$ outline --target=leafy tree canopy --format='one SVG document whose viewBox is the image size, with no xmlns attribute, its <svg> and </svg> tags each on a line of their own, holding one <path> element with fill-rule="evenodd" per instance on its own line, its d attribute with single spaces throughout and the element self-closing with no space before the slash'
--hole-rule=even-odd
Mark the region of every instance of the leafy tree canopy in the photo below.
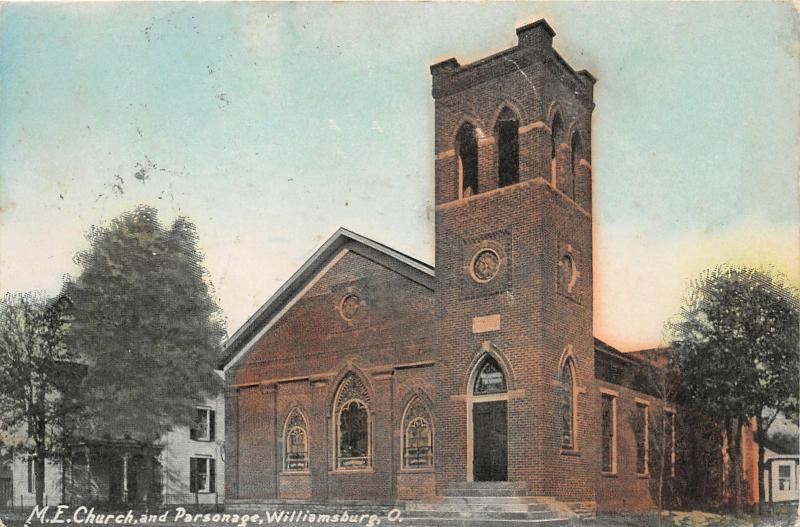
<svg viewBox="0 0 800 527">
<path fill-rule="evenodd" d="M 689 398 L 711 416 L 743 420 L 761 415 L 765 408 L 789 413 L 797 411 L 800 362 L 798 346 L 798 300 L 796 291 L 785 284 L 780 276 L 768 271 L 743 267 L 722 266 L 704 273 L 693 282 L 680 314 L 669 326 L 674 363 L 681 373 Z"/>
<path fill-rule="evenodd" d="M 67 284 L 66 291 L 74 305 L 68 343 L 84 355 L 88 371 L 83 381 L 88 414 L 93 416 L 89 432 L 99 436 L 127 436 L 144 441 L 152 441 L 175 426 L 191 424 L 194 407 L 221 390 L 221 380 L 214 370 L 225 331 L 221 311 L 213 299 L 198 247 L 195 227 L 187 218 L 179 218 L 168 228 L 161 226 L 154 208 L 142 206 L 114 220 L 108 228 L 94 227 L 87 236 L 91 247 L 75 257 L 82 270 L 77 279 Z"/>
<path fill-rule="evenodd" d="M 64 296 L 52 300 L 39 291 L 12 295 L 8 294 L 0 302 L 0 442 L 10 447 L 42 457 L 56 457 L 64 451 L 66 439 L 81 413 L 78 388 L 82 373 L 76 354 L 64 344 L 64 332 L 68 322 L 69 300 Z"/>
</svg>

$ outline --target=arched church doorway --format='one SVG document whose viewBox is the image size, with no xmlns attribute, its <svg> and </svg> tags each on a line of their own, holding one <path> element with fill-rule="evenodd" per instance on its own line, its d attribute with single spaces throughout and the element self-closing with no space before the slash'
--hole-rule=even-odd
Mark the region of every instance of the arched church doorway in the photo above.
<svg viewBox="0 0 800 527">
<path fill-rule="evenodd" d="M 472 481 L 506 481 L 508 477 L 507 403 L 508 398 L 506 378 L 500 366 L 494 357 L 488 354 L 478 363 L 472 378 L 469 405 L 469 414 L 471 433 L 470 464 Z"/>
</svg>

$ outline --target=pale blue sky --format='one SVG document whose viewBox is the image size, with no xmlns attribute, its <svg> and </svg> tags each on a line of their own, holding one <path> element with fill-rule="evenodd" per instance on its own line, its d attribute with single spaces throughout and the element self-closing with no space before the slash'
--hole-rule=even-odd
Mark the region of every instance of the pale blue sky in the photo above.
<svg viewBox="0 0 800 527">
<path fill-rule="evenodd" d="M 797 15 L 790 3 L 546 3 L 253 4 L 4 4 L 0 10 L 0 290 L 57 289 L 62 273 L 75 273 L 71 255 L 83 247 L 85 230 L 143 202 L 160 207 L 166 220 L 183 213 L 196 222 L 210 273 L 233 332 L 339 225 L 347 227 L 427 261 L 433 262 L 433 151 L 429 64 L 452 55 L 464 63 L 516 44 L 515 26 L 545 17 L 557 32 L 554 46 L 577 69 L 589 69 L 597 78 L 594 122 L 596 334 L 626 348 L 656 343 L 662 321 L 675 311 L 688 278 L 722 261 L 773 264 L 798 281 L 798 173 L 800 57 Z M 145 181 L 134 177 L 144 167 Z"/>
</svg>

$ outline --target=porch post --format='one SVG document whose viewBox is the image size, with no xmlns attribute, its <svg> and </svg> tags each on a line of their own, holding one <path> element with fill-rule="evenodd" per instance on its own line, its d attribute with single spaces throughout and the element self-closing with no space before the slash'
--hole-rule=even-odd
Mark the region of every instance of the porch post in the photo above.
<svg viewBox="0 0 800 527">
<path fill-rule="evenodd" d="M 129 455 L 130 454 L 126 453 L 122 455 L 123 462 L 122 487 L 122 501 L 127 504 L 128 498 L 128 465 Z"/>
</svg>

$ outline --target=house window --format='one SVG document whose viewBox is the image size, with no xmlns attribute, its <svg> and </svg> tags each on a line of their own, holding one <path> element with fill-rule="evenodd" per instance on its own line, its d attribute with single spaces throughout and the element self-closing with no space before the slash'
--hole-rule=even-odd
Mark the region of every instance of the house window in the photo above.
<svg viewBox="0 0 800 527">
<path fill-rule="evenodd" d="M 475 127 L 468 123 L 464 123 L 459 130 L 456 137 L 458 160 L 459 197 L 467 197 L 479 193 L 478 184 L 478 147 L 477 136 Z"/>
<path fill-rule="evenodd" d="M 430 415 L 427 408 L 419 397 L 415 397 L 408 405 L 403 420 L 403 467 L 408 468 L 424 468 L 433 466 L 433 447 Z"/>
<path fill-rule="evenodd" d="M 560 386 L 559 390 L 560 400 L 561 442 L 561 447 L 570 449 L 575 447 L 574 436 L 574 383 L 572 362 L 569 358 L 562 367 L 560 375 Z"/>
<path fill-rule="evenodd" d="M 778 465 L 778 487 L 780 491 L 787 491 L 792 490 L 791 479 L 791 467 L 788 465 Z"/>
<path fill-rule="evenodd" d="M 499 365 L 494 357 L 487 355 L 479 369 L 474 384 L 473 391 L 473 395 L 483 395 L 501 393 L 505 393 L 507 389 L 505 377 Z"/>
<path fill-rule="evenodd" d="M 513 112 L 508 108 L 504 108 L 501 112 L 498 118 L 495 131 L 497 139 L 498 157 L 498 187 L 502 187 L 517 183 L 519 180 L 519 148 L 518 135 L 519 123 Z"/>
<path fill-rule="evenodd" d="M 602 393 L 602 401 L 601 405 L 602 419 L 602 436 L 601 471 L 608 473 L 616 473 L 616 405 L 616 397 L 610 394 Z"/>
<path fill-rule="evenodd" d="M 634 430 L 636 446 L 636 470 L 638 475 L 644 476 L 648 474 L 649 420 L 649 407 L 645 404 L 637 402 L 634 413 Z"/>
<path fill-rule="evenodd" d="M 370 466 L 371 438 L 370 416 L 368 406 L 369 398 L 368 393 L 364 385 L 356 375 L 350 373 L 341 384 L 336 400 L 337 448 L 337 468 L 346 469 L 366 468 Z"/>
<path fill-rule="evenodd" d="M 209 493 L 214 492 L 216 487 L 215 482 L 215 460 L 211 458 L 197 457 L 192 457 L 190 460 L 190 493 Z"/>
<path fill-rule="evenodd" d="M 214 441 L 215 437 L 215 411 L 208 408 L 197 408 L 194 422 L 190 430 L 190 439 L 197 441 Z"/>
<path fill-rule="evenodd" d="M 284 469 L 287 471 L 304 471 L 309 468 L 308 461 L 308 443 L 307 426 L 305 418 L 298 409 L 293 409 L 286 421 L 284 440 Z"/>
</svg>

